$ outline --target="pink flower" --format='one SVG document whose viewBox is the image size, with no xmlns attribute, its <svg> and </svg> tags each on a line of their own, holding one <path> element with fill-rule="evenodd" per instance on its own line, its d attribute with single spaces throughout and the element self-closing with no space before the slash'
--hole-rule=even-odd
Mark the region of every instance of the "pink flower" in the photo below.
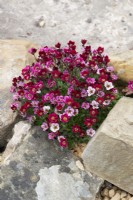
<svg viewBox="0 0 133 200">
<path fill-rule="evenodd" d="M 81 97 L 85 97 L 89 95 L 88 94 L 86 90 L 84 89 L 82 89 L 81 92 Z"/>
<path fill-rule="evenodd" d="M 119 77 L 115 74 L 111 74 L 112 81 L 113 80 L 117 80 L 118 78 Z"/>
<path fill-rule="evenodd" d="M 81 108 L 85 109 L 85 110 L 89 109 L 90 105 L 88 102 L 83 102 L 81 106 Z"/>
<path fill-rule="evenodd" d="M 83 69 L 80 73 L 81 78 L 83 78 L 83 79 L 87 76 L 89 72 L 88 69 Z"/>
<path fill-rule="evenodd" d="M 102 97 L 106 94 L 102 91 L 98 91 L 97 95 L 100 97 Z"/>
<path fill-rule="evenodd" d="M 57 83 L 53 80 L 51 80 L 49 79 L 47 83 L 47 86 L 50 88 L 55 86 L 56 84 Z"/>
<path fill-rule="evenodd" d="M 70 106 L 69 106 L 65 109 L 65 113 L 69 116 L 72 117 L 70 116 L 74 116 L 74 109 Z"/>
<path fill-rule="evenodd" d="M 74 102 L 72 98 L 68 96 L 66 96 L 65 99 L 65 103 L 68 105 L 72 105 L 73 101 Z"/>
<path fill-rule="evenodd" d="M 108 66 L 107 68 L 107 72 L 113 72 L 114 71 L 114 67 L 112 66 Z"/>
<path fill-rule="evenodd" d="M 99 107 L 99 103 L 94 100 L 91 102 L 91 104 L 93 109 L 98 109 Z"/>
<path fill-rule="evenodd" d="M 37 49 L 33 48 L 32 48 L 28 50 L 28 52 L 34 55 L 36 53 Z"/>
<path fill-rule="evenodd" d="M 48 139 L 52 140 L 55 139 L 56 135 L 57 137 L 56 133 L 52 132 L 51 132 L 49 133 L 48 134 Z"/>
<path fill-rule="evenodd" d="M 10 106 L 13 111 L 17 110 L 19 106 L 19 102 L 15 102 L 10 105 L 12 106 Z"/>
<path fill-rule="evenodd" d="M 42 131 L 46 131 L 48 128 L 48 124 L 44 122 L 43 122 L 41 126 L 41 128 L 44 130 Z"/>
<path fill-rule="evenodd" d="M 88 84 L 94 84 L 96 82 L 95 78 L 87 78 L 86 81 Z"/>
<path fill-rule="evenodd" d="M 33 94 L 26 91 L 25 90 L 25 94 L 24 94 L 26 99 L 28 100 L 32 100 L 34 96 Z"/>
<path fill-rule="evenodd" d="M 93 137 L 95 134 L 96 133 L 94 129 L 92 128 L 88 129 L 87 128 L 86 133 L 87 135 Z"/>
<path fill-rule="evenodd" d="M 128 84 L 128 89 L 132 91 L 133 91 L 133 81 L 129 81 Z"/>
</svg>

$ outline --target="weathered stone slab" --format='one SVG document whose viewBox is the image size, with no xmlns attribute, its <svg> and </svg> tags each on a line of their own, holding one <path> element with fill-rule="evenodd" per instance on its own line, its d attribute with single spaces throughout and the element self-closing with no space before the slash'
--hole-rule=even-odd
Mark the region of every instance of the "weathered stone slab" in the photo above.
<svg viewBox="0 0 133 200">
<path fill-rule="evenodd" d="M 5 200 L 58 200 L 95 200 L 96 195 L 99 189 L 104 180 L 85 171 L 83 166 L 79 159 L 78 161 L 71 152 L 67 150 L 61 150 L 57 144 L 47 139 L 47 134 L 37 127 L 31 128 L 31 125 L 26 122 L 20 122 L 15 125 L 14 136 L 9 143 L 5 152 L 4 159 L 1 164 L 0 169 L 0 199 Z M 19 132 L 21 136 L 17 139 Z"/>
<path fill-rule="evenodd" d="M 111 62 L 110 62 L 112 66 L 114 66 L 115 71 L 120 79 L 127 82 L 131 80 L 133 80 L 133 50 L 128 50 L 130 51 L 125 51 L 121 53 L 114 53 L 111 55 L 110 56 Z"/>
<path fill-rule="evenodd" d="M 0 147 L 4 146 L 9 138 L 11 134 L 12 124 L 13 124 L 16 117 L 16 113 L 15 115 L 10 108 L 10 105 L 12 101 L 12 96 L 9 91 L 11 84 L 12 78 L 15 76 L 19 76 L 21 72 L 21 70 L 26 64 L 31 63 L 32 60 L 33 62 L 34 57 L 28 53 L 28 49 L 32 47 L 35 47 L 36 45 L 28 41 L 18 40 L 0 40 L 0 95 L 0 143 Z"/>
<path fill-rule="evenodd" d="M 94 138 L 90 141 L 82 155 L 83 161 L 87 170 L 92 172 L 96 174 L 106 180 L 114 184 L 124 190 L 125 190 L 133 195 L 133 117 L 132 119 L 133 113 L 133 98 L 123 97 L 119 101 L 111 111 L 97 132 Z"/>
</svg>

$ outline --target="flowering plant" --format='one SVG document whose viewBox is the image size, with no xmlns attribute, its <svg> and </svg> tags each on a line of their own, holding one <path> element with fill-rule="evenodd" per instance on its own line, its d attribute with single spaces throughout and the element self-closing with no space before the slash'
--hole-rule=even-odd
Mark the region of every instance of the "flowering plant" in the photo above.
<svg viewBox="0 0 133 200">
<path fill-rule="evenodd" d="M 133 81 L 129 81 L 128 84 L 128 85 L 125 89 L 121 90 L 126 94 L 124 95 L 133 95 Z"/>
<path fill-rule="evenodd" d="M 70 146 L 76 142 L 80 141 L 82 142 L 86 141 L 95 134 L 95 131 L 105 116 L 106 109 L 110 107 L 118 95 L 117 89 L 115 88 L 114 83 L 117 79 L 112 66 L 108 66 L 109 60 L 108 56 L 103 54 L 105 48 L 99 47 L 95 50 L 92 50 L 91 46 L 86 45 L 87 41 L 82 39 L 82 53 L 77 53 L 75 42 L 71 41 L 68 42 L 66 47 L 62 48 L 60 43 L 58 43 L 53 47 L 41 47 L 38 51 L 38 56 L 35 61 L 31 66 L 29 65 L 22 69 L 22 75 L 18 77 L 13 78 L 13 81 L 11 89 L 14 101 L 11 106 L 12 111 L 18 111 L 23 116 L 35 124 L 42 127 L 43 131 L 47 131 L 49 140 L 57 139 L 61 147 L 65 147 Z M 35 56 L 37 51 L 38 50 L 33 48 L 28 51 Z"/>
</svg>

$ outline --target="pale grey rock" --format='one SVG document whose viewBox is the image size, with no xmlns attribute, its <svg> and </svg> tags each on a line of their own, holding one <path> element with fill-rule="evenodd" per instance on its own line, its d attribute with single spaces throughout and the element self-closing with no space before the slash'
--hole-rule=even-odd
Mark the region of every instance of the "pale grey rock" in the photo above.
<svg viewBox="0 0 133 200">
<path fill-rule="evenodd" d="M 57 200 L 64 200 L 68 199 L 75 200 L 95 200 L 96 195 L 100 188 L 103 183 L 103 179 L 96 176 L 85 171 L 80 170 L 76 165 L 77 158 L 69 151 L 67 149 L 61 150 L 57 144 L 47 139 L 47 133 L 41 130 L 41 128 L 37 127 L 30 128 L 30 125 L 26 122 L 21 122 L 15 125 L 15 134 L 10 144 L 5 151 L 7 153 L 2 160 L 0 167 L 0 199 L 5 200 Z M 11 145 L 10 153 L 7 151 Z"/>
<path fill-rule="evenodd" d="M 61 173 L 59 172 L 60 166 L 58 165 L 54 166 L 53 166 L 48 169 L 48 168 L 41 169 L 39 173 L 40 177 L 40 179 L 38 183 L 37 184 L 36 190 L 38 198 L 38 200 L 62 200 L 66 200 L 70 199 L 75 200 L 80 200 L 83 198 L 86 200 L 94 198 L 92 196 L 92 195 L 89 190 L 89 184 L 83 181 L 82 177 L 80 177 L 80 180 L 75 178 L 75 180 L 72 175 L 72 174 L 65 173 Z"/>
<path fill-rule="evenodd" d="M 6 4 L 3 0 L 0 0 L 0 38 L 24 38 L 29 40 L 35 41 L 41 45 L 52 45 L 58 42 L 62 42 L 64 46 L 68 40 L 75 40 L 79 44 L 81 39 L 87 38 L 89 42 L 95 47 L 101 45 L 105 47 L 106 52 L 110 52 L 112 50 L 122 51 L 125 50 L 133 49 L 133 29 L 132 25 L 133 17 L 133 0 L 127 0 L 129 1 L 123 0 L 120 1 L 116 0 L 82 0 L 44 0 L 6 0 Z M 45 26 L 43 27 L 36 26 L 35 22 L 42 17 L 45 22 Z"/>
<path fill-rule="evenodd" d="M 12 96 L 10 93 L 10 88 L 12 83 L 12 79 L 14 76 L 18 76 L 21 74 L 21 70 L 27 63 L 30 64 L 34 59 L 35 58 L 28 53 L 28 49 L 34 46 L 35 48 L 35 46 L 32 42 L 20 40 L 0 40 L 0 90 L 0 95 L 1 93 L 0 100 L 0 147 L 2 147 L 6 145 L 8 139 L 11 137 L 12 133 L 13 124 L 14 124 L 17 114 L 12 112 L 10 108 L 10 104 L 12 103 Z"/>
<path fill-rule="evenodd" d="M 82 155 L 83 161 L 86 169 L 96 174 L 106 180 L 110 182 L 124 190 L 132 194 L 133 194 L 133 137 L 133 126 L 127 119 L 129 120 L 129 116 L 133 115 L 133 99 L 126 97 L 122 97 L 119 101 L 111 111 L 103 123 L 98 130 L 96 135 L 94 137 L 88 144 Z"/>
<path fill-rule="evenodd" d="M 10 157 L 17 147 L 28 134 L 28 132 L 29 132 L 31 128 L 31 124 L 25 121 L 25 122 L 23 121 L 21 121 L 15 125 L 13 129 L 13 135 L 9 142 L 8 143 L 4 152 L 2 156 L 3 162 L 4 164 L 8 163 Z"/>
</svg>

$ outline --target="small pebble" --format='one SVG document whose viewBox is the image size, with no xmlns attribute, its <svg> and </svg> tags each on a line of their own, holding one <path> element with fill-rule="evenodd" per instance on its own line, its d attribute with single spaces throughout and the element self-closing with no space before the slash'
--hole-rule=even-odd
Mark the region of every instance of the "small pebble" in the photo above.
<svg viewBox="0 0 133 200">
<path fill-rule="evenodd" d="M 102 193 L 104 195 L 102 196 L 107 196 L 108 198 L 109 194 L 109 190 L 106 188 L 105 188 Z"/>
<path fill-rule="evenodd" d="M 80 170 L 84 171 L 84 167 L 82 163 L 81 164 L 80 160 L 78 160 L 76 161 L 76 165 Z"/>
<path fill-rule="evenodd" d="M 106 196 L 105 196 L 103 200 L 110 200 L 110 198 Z"/>
<path fill-rule="evenodd" d="M 131 199 L 131 195 L 129 193 L 126 198 L 127 200 Z"/>
<path fill-rule="evenodd" d="M 44 27 L 45 23 L 45 21 L 43 20 L 39 22 L 39 26 L 42 27 Z"/>
<path fill-rule="evenodd" d="M 112 190 L 109 190 L 109 196 L 110 198 L 114 197 L 114 196 L 116 192 L 114 189 L 110 189 Z"/>
<path fill-rule="evenodd" d="M 116 191 L 118 188 L 115 186 L 113 186 L 113 189 Z"/>
<path fill-rule="evenodd" d="M 127 198 L 122 198 L 122 200 L 127 200 Z"/>
<path fill-rule="evenodd" d="M 115 192 L 118 193 L 121 195 L 122 191 L 119 189 Z"/>
<path fill-rule="evenodd" d="M 121 193 L 121 199 L 127 196 L 127 193 L 123 191 Z"/>
<path fill-rule="evenodd" d="M 121 197 L 119 193 L 116 193 L 114 197 L 111 198 L 111 200 L 120 200 Z"/>
</svg>

